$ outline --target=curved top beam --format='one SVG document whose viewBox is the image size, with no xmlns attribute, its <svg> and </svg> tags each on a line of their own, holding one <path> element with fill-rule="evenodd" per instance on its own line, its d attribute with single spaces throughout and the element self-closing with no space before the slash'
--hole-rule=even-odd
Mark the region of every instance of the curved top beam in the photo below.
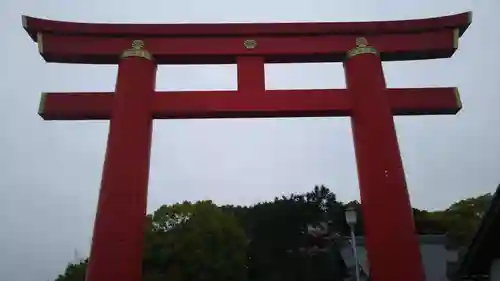
<svg viewBox="0 0 500 281">
<path fill-rule="evenodd" d="M 352 22 L 328 22 L 306 23 L 248 23 L 202 24 L 197 23 L 187 24 L 121 24 L 99 23 L 85 23 L 54 21 L 25 16 L 22 17 L 23 26 L 35 42 L 37 41 L 37 33 L 49 33 L 61 35 L 73 35 L 108 36 L 119 37 L 123 36 L 150 37 L 172 37 L 189 36 L 193 37 L 220 36 L 254 36 L 297 35 L 372 34 L 395 33 L 416 33 L 445 28 L 460 29 L 460 36 L 472 22 L 472 11 L 455 15 L 423 19 L 392 21 Z"/>
</svg>

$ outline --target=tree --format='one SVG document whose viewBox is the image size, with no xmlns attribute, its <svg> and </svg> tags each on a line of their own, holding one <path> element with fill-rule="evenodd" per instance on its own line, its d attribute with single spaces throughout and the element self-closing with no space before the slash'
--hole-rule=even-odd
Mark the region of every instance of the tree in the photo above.
<svg viewBox="0 0 500 281">
<path fill-rule="evenodd" d="M 334 193 L 324 186 L 316 186 L 312 191 L 304 194 L 293 194 L 251 206 L 225 206 L 219 207 L 209 201 L 202 201 L 194 203 L 186 202 L 161 207 L 152 214 L 147 216 L 145 227 L 145 244 L 143 258 L 143 281 L 162 281 L 166 280 L 181 281 L 247 281 L 270 281 L 285 280 L 290 281 L 309 280 L 313 281 L 334 280 L 343 280 L 346 274 L 344 264 L 335 243 L 321 243 L 328 251 L 308 251 L 317 241 L 307 234 L 307 226 L 327 225 L 329 230 L 327 237 L 333 232 L 345 236 L 349 235 L 349 228 L 346 223 L 344 213 L 346 206 L 355 207 L 358 212 L 357 235 L 363 235 L 363 218 L 361 214 L 361 204 L 356 201 L 345 204 L 338 202 Z M 465 246 L 475 233 L 492 199 L 491 193 L 462 200 L 441 211 L 413 210 L 416 229 L 419 234 L 447 234 L 450 239 L 458 245 Z M 58 277 L 55 281 L 84 281 L 87 260 L 80 263 L 68 265 L 64 273 Z"/>
<path fill-rule="evenodd" d="M 420 210 L 414 210 L 415 221 L 417 230 L 421 234 L 447 234 L 450 241 L 458 246 L 467 246 L 470 241 L 474 236 L 485 213 L 489 207 L 493 195 L 489 193 L 478 196 L 465 199 L 454 203 L 448 208 L 444 210 L 431 212 Z"/>
<path fill-rule="evenodd" d="M 492 194 L 488 193 L 480 196 L 468 198 L 454 203 L 447 209 L 443 212 L 437 213 L 436 215 L 440 216 L 448 231 L 448 235 L 451 240 L 457 244 L 466 246 L 474 236 L 480 224 L 485 213 L 488 209 L 492 198 Z"/>
<path fill-rule="evenodd" d="M 465 199 L 452 204 L 446 211 L 450 212 L 454 212 L 461 215 L 465 216 L 469 218 L 482 219 L 482 218 L 489 207 L 493 196 L 490 192 L 482 195 Z"/>
<path fill-rule="evenodd" d="M 245 233 L 234 216 L 224 212 L 210 201 L 201 201 L 194 204 L 187 202 L 170 206 L 163 206 L 153 213 L 151 220 L 152 224 L 151 232 L 146 233 L 147 241 L 144 253 L 144 274 L 149 276 L 156 276 L 170 280 L 219 280 L 223 281 L 246 280 L 247 240 Z M 156 280 L 152 277 L 147 280 Z"/>
<path fill-rule="evenodd" d="M 86 274 L 88 260 L 84 260 L 77 264 L 68 264 L 64 273 L 64 274 L 58 276 L 55 280 L 56 281 L 83 281 L 85 278 L 85 272 Z"/>
<path fill-rule="evenodd" d="M 344 218 L 343 205 L 336 201 L 336 196 L 324 186 L 316 186 L 312 192 L 301 194 L 292 194 L 287 197 L 275 198 L 274 202 L 263 202 L 250 207 L 224 206 L 224 210 L 237 216 L 244 226 L 249 240 L 249 279 L 263 281 L 285 280 L 289 281 L 300 280 L 343 280 L 344 272 L 343 263 L 338 252 L 335 247 L 317 255 L 311 255 L 301 249 L 309 247 L 309 239 L 306 230 L 308 225 L 315 225 L 321 222 L 331 221 L 337 231 L 341 232 L 348 229 Z"/>
<path fill-rule="evenodd" d="M 245 281 L 247 275 L 246 268 L 247 254 L 246 256 L 247 239 L 243 230 L 234 216 L 224 212 L 210 201 L 201 201 L 194 204 L 186 202 L 169 206 L 164 205 L 146 219 L 145 244 L 143 256 L 143 281 L 162 281 L 166 280 L 179 281 Z M 68 265 L 64 274 L 59 276 L 55 281 L 84 281 L 86 266 L 86 262 Z"/>
</svg>

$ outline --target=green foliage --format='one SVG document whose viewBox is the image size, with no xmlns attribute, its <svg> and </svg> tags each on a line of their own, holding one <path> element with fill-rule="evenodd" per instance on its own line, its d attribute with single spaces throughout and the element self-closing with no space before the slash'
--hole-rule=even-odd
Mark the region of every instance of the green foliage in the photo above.
<svg viewBox="0 0 500 281">
<path fill-rule="evenodd" d="M 248 280 L 269 281 L 285 280 L 289 281 L 310 280 L 314 281 L 343 280 L 345 274 L 343 262 L 335 246 L 330 251 L 311 256 L 301 251 L 309 246 L 306 226 L 329 220 L 332 231 L 347 236 L 349 229 L 345 221 L 344 212 L 347 205 L 355 207 L 359 211 L 356 233 L 363 236 L 361 209 L 359 202 L 353 201 L 345 205 L 337 201 L 335 194 L 323 186 L 316 186 L 311 192 L 304 194 L 293 194 L 287 197 L 275 198 L 274 202 L 263 202 L 250 207 L 242 206 L 216 206 L 211 201 L 189 202 L 162 206 L 147 218 L 145 229 L 145 244 L 143 258 L 143 281 L 226 281 L 244 281 Z M 447 210 L 430 212 L 423 210 L 413 209 L 416 228 L 420 234 L 446 234 L 457 244 L 466 245 L 473 236 L 492 198 L 491 193 L 453 203 Z M 63 275 L 59 276 L 55 281 L 84 281 L 87 260 L 80 263 L 68 265 Z"/>
<path fill-rule="evenodd" d="M 240 280 L 245 281 L 247 276 L 246 259 L 247 239 L 245 233 L 234 216 L 224 212 L 210 201 L 201 201 L 194 204 L 186 202 L 169 206 L 164 205 L 147 218 L 147 222 L 145 230 L 145 243 L 143 257 L 143 281 L 201 281 L 210 280 L 231 281 Z M 64 274 L 59 276 L 55 281 L 85 281 L 86 261 L 76 265 L 72 264 L 68 265 Z"/>
<path fill-rule="evenodd" d="M 417 230 L 422 234 L 447 234 L 451 242 L 459 246 L 466 246 L 474 236 L 485 213 L 489 207 L 492 197 L 490 193 L 458 201 L 445 210 L 441 211 L 430 212 L 418 210 L 414 210 L 414 216 Z"/>
<path fill-rule="evenodd" d="M 332 251 L 314 256 L 309 256 L 299 249 L 309 247 L 305 231 L 308 224 L 316 224 L 322 221 L 332 220 L 332 225 L 337 226 L 336 232 L 346 231 L 343 205 L 336 201 L 335 195 L 324 186 L 316 186 L 312 192 L 299 195 L 293 194 L 288 197 L 275 198 L 274 202 L 259 203 L 249 208 L 227 206 L 221 207 L 227 212 L 231 212 L 241 221 L 250 240 L 248 270 L 249 268 L 249 279 L 264 281 L 285 280 L 289 281 L 300 280 L 341 280 L 344 273 L 341 259 L 337 251 Z"/>
<path fill-rule="evenodd" d="M 68 264 L 64 273 L 64 274 L 58 276 L 55 280 L 56 281 L 82 281 L 85 279 L 85 275 L 87 267 L 88 260 L 84 260 L 77 264 Z"/>
<path fill-rule="evenodd" d="M 449 236 L 456 244 L 467 245 L 473 237 L 478 228 L 485 213 L 488 209 L 493 196 L 490 193 L 479 196 L 462 200 L 451 205 L 448 209 L 441 213 L 442 219 L 448 230 Z"/>
<path fill-rule="evenodd" d="M 258 211 L 254 213 L 255 225 L 254 231 L 249 233 L 253 238 L 250 248 L 253 264 L 249 263 L 249 271 L 254 280 L 343 280 L 344 270 L 340 256 L 336 249 L 322 254 L 311 256 L 303 253 L 299 250 L 308 247 L 308 236 L 305 229 L 308 224 L 315 225 L 323 221 L 331 221 L 331 226 L 335 228 L 333 232 L 347 233 L 348 228 L 345 222 L 343 205 L 336 201 L 336 196 L 324 186 L 316 186 L 312 192 L 300 195 L 293 194 L 287 198 L 277 199 L 274 203 L 258 206 Z M 263 262 L 267 263 L 266 271 L 258 265 Z M 266 273 L 275 271 L 271 276 Z"/>
<path fill-rule="evenodd" d="M 152 281 L 161 280 L 219 280 L 223 281 L 246 280 L 247 240 L 245 233 L 234 216 L 225 213 L 210 201 L 201 201 L 194 204 L 187 202 L 170 206 L 163 206 L 153 213 L 151 220 L 151 230 L 146 233 L 145 239 L 146 243 L 143 256 L 144 280 Z"/>
</svg>

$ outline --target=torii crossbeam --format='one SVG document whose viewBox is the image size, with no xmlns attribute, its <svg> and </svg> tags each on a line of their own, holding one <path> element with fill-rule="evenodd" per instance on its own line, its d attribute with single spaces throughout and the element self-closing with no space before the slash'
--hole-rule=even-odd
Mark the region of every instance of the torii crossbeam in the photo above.
<svg viewBox="0 0 500 281">
<path fill-rule="evenodd" d="M 119 64 L 115 93 L 43 93 L 39 113 L 46 120 L 77 120 L 100 119 L 110 120 L 110 130 L 86 281 L 141 281 L 141 264 L 153 119 L 290 117 L 351 116 L 371 278 L 376 281 L 421 281 L 425 280 L 393 119 L 393 115 L 455 114 L 462 108 L 457 88 L 413 88 L 387 89 L 381 61 L 429 59 L 450 57 L 458 47 L 458 40 L 471 22 L 471 13 L 429 19 L 383 22 L 345 23 L 212 24 L 92 24 L 61 22 L 23 17 L 23 26 L 38 46 L 40 53 L 47 62 L 102 64 Z M 195 64 L 217 64 L 236 63 L 238 68 L 238 89 L 233 91 L 155 92 L 156 64 Z M 264 63 L 344 62 L 347 89 L 265 90 Z"/>
</svg>

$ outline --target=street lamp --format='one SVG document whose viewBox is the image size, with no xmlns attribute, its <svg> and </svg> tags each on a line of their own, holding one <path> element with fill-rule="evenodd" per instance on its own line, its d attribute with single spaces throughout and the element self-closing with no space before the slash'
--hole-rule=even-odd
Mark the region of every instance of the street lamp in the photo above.
<svg viewBox="0 0 500 281">
<path fill-rule="evenodd" d="M 356 281 L 360 281 L 360 277 L 359 264 L 357 251 L 356 242 L 355 231 L 355 226 L 357 222 L 357 215 L 356 208 L 349 206 L 345 211 L 345 215 L 346 221 L 350 228 L 351 236 L 352 243 L 351 244 L 354 256 L 355 261 Z"/>
</svg>

